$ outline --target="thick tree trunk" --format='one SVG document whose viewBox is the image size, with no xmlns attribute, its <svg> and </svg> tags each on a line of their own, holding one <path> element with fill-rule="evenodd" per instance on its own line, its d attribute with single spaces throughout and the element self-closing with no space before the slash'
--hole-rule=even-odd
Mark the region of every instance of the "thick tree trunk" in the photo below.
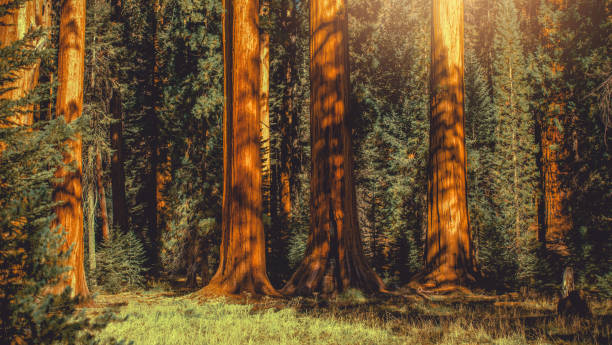
<svg viewBox="0 0 612 345">
<path fill-rule="evenodd" d="M 571 217 L 564 204 L 565 204 L 568 198 L 568 193 L 565 189 L 562 183 L 562 174 L 559 167 L 559 162 L 563 160 L 567 154 L 563 147 L 563 139 L 562 135 L 551 118 L 550 121 L 542 120 L 542 135 L 541 139 L 542 157 L 542 171 L 544 194 L 544 229 L 545 238 L 543 239 L 547 248 L 563 256 L 569 255 L 568 249 L 565 243 L 565 238 L 572 225 Z"/>
<path fill-rule="evenodd" d="M 260 67 L 260 54 L 258 20 L 259 9 L 258 0 L 224 0 L 223 30 L 224 50 L 225 93 L 224 126 L 224 182 L 222 218 L 222 236 L 219 267 L 209 284 L 198 293 L 202 294 L 223 295 L 247 292 L 257 294 L 274 295 L 278 294 L 269 281 L 266 273 L 265 256 L 265 244 L 262 218 L 260 136 L 260 109 L 259 105 Z"/>
<path fill-rule="evenodd" d="M 96 177 L 97 189 L 100 207 L 102 224 L 102 236 L 105 240 L 109 238 L 110 234 L 108 220 L 105 190 L 103 182 L 103 173 L 101 155 L 99 151 L 96 154 L 96 172 L 95 170 Z"/>
<path fill-rule="evenodd" d="M 122 132 L 123 124 L 121 98 L 118 88 L 113 88 L 110 104 L 110 111 L 114 121 L 110 126 L 110 135 L 111 147 L 113 151 L 111 161 L 112 204 L 113 212 L 113 226 L 119 229 L 124 233 L 128 231 L 128 214 L 125 189 L 125 177 L 123 155 L 123 139 Z"/>
<path fill-rule="evenodd" d="M 82 146 L 80 133 L 73 138 L 68 140 L 64 160 L 65 164 L 72 165 L 72 169 L 60 167 L 56 173 L 56 177 L 62 181 L 55 186 L 54 201 L 63 203 L 56 208 L 57 218 L 56 222 L 65 233 L 65 241 L 62 247 L 64 251 L 71 250 L 66 265 L 68 269 L 61 282 L 56 288 L 56 292 L 61 292 L 67 286 L 72 287 L 72 294 L 88 298 L 89 292 L 85 279 L 84 264 L 83 220 L 81 179 L 82 171 Z M 86 4 L 85 0 L 64 0 L 61 7 L 60 24 L 58 77 L 59 85 L 57 92 L 57 101 L 56 110 L 58 116 L 63 116 L 67 122 L 71 122 L 81 116 L 82 112 L 83 99 Z"/>
<path fill-rule="evenodd" d="M 370 292 L 385 291 L 382 281 L 370 267 L 363 253 L 357 217 L 352 171 L 351 130 L 348 123 L 349 85 L 347 10 L 345 0 L 312 0 L 310 5 L 311 55 L 311 135 L 312 159 L 311 198 L 311 232 L 308 242 L 306 254 L 300 266 L 283 289 L 283 293 L 290 295 L 309 295 L 316 292 L 325 295 L 333 294 L 351 287 Z"/>
<path fill-rule="evenodd" d="M 27 33 L 31 30 L 42 27 L 49 27 L 50 21 L 51 3 L 46 0 L 30 0 L 23 4 L 18 8 L 13 10 L 12 13 L 0 18 L 0 47 L 5 47 L 15 42 L 24 38 Z M 17 100 L 27 95 L 28 92 L 35 88 L 38 82 L 39 69 L 40 64 L 38 63 L 30 68 L 22 70 L 17 72 L 17 79 L 13 82 L 2 87 L 15 88 L 1 95 L 0 99 Z M 32 107 L 23 110 L 23 113 L 7 119 L 11 125 L 19 126 L 32 124 L 33 120 Z M 42 43 L 43 38 L 36 42 L 32 42 L 33 46 L 37 46 Z M 5 4 L 7 1 L 0 1 Z"/>
<path fill-rule="evenodd" d="M 270 129 L 269 98 L 269 52 L 270 34 L 263 31 L 260 35 L 260 58 L 261 68 L 260 72 L 261 76 L 260 87 L 260 106 L 262 135 L 261 135 L 263 158 L 262 157 L 263 169 L 262 171 L 263 177 L 264 199 L 266 203 L 266 211 L 269 217 L 271 214 L 270 190 L 271 180 L 271 152 Z"/>
<path fill-rule="evenodd" d="M 550 96 L 551 101 L 548 106 L 544 118 L 540 120 L 541 146 L 542 153 L 541 170 L 544 192 L 543 209 L 544 222 L 543 241 L 548 249 L 562 256 L 570 255 L 564 239 L 572 226 L 572 219 L 566 205 L 569 195 L 569 191 L 563 183 L 564 174 L 561 170 L 559 164 L 569 156 L 564 144 L 565 139 L 563 133 L 558 126 L 563 124 L 566 117 L 565 110 L 566 97 L 560 90 Z M 552 51 L 558 47 L 558 42 L 553 42 L 550 37 L 559 29 L 559 23 L 552 18 L 544 18 L 544 23 L 543 31 L 546 51 Z M 555 10 L 562 10 L 566 7 L 565 0 L 547 0 L 548 4 Z M 553 60 L 552 70 L 553 74 L 563 73 L 564 67 Z"/>
<path fill-rule="evenodd" d="M 466 185 L 466 159 L 464 125 L 464 117 L 463 0 L 432 0 L 432 7 L 431 68 L 430 139 L 428 177 L 428 217 L 425 248 L 425 274 L 422 280 L 426 287 L 441 287 L 462 286 L 474 282 L 475 264 L 468 217 Z"/>
</svg>

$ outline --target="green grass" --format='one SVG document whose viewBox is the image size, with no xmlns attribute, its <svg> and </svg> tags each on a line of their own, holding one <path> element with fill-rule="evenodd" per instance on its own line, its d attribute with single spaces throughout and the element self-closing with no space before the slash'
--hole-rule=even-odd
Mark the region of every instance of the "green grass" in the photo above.
<svg viewBox="0 0 612 345">
<path fill-rule="evenodd" d="M 222 300 L 214 300 L 203 304 L 184 298 L 167 298 L 153 305 L 139 302 L 131 302 L 120 311 L 119 315 L 124 321 L 112 322 L 97 338 L 103 340 L 113 337 L 119 340 L 124 339 L 139 344 L 315 344 L 403 344 L 405 339 L 388 330 L 369 327 L 362 323 L 353 323 L 335 319 L 320 319 L 298 314 L 294 309 L 268 309 L 258 312 L 253 312 L 253 305 L 227 304 Z"/>
<path fill-rule="evenodd" d="M 137 294 L 103 295 L 95 299 L 99 306 L 115 308 L 117 318 L 96 336 L 103 343 L 111 339 L 122 340 L 127 343 L 152 345 L 157 344 L 353 344 L 506 344 L 510 345 L 529 344 L 605 344 L 611 339 L 610 304 L 598 304 L 595 317 L 589 320 L 566 321 L 555 317 L 553 301 L 533 300 L 496 305 L 492 302 L 481 303 L 472 301 L 463 303 L 456 300 L 432 301 L 415 298 L 397 298 L 382 300 L 370 300 L 362 296 L 354 298 L 349 294 L 332 301 L 310 299 L 243 301 L 238 302 L 219 299 L 202 302 L 186 297 L 175 297 L 169 293 L 146 292 Z M 97 314 L 100 309 L 89 309 L 88 313 Z"/>
</svg>

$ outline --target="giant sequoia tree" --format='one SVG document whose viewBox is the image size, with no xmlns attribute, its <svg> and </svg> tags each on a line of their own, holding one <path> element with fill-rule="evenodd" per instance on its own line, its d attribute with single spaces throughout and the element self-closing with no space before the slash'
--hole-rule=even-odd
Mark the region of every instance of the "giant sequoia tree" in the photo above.
<svg viewBox="0 0 612 345">
<path fill-rule="evenodd" d="M 222 219 L 222 237 L 220 249 L 220 261 L 218 269 L 208 285 L 199 292 L 205 294 L 235 294 L 246 292 L 261 294 L 278 294 L 270 283 L 266 273 L 265 254 L 265 243 L 262 219 L 261 172 L 260 141 L 260 48 L 258 23 L 259 7 L 257 0 L 224 0 L 223 31 L 225 109 L 223 130 L 224 136 L 224 169 Z"/>
<path fill-rule="evenodd" d="M 312 160 L 311 193 L 311 231 L 304 260 L 282 291 L 289 295 L 308 295 L 316 292 L 330 294 L 352 287 L 372 292 L 384 291 L 385 287 L 380 279 L 370 267 L 363 253 L 357 216 L 352 171 L 351 130 L 349 124 L 349 82 L 347 8 L 345 0 L 312 0 L 310 4 L 311 104 L 311 138 Z"/>
<path fill-rule="evenodd" d="M 423 281 L 427 287 L 442 287 L 465 284 L 474 280 L 475 263 L 468 218 L 466 186 L 466 161 L 464 121 L 463 0 L 432 0 L 431 72 L 430 135 L 428 179 L 428 216 L 425 249 L 425 274 Z"/>
<path fill-rule="evenodd" d="M 44 0 L 32 0 L 19 3 L 16 1 L 9 1 L 6 7 L 17 7 L 1 18 L 0 33 L 0 47 L 6 47 L 25 37 L 32 30 L 49 27 L 51 6 L 49 2 Z M 40 60 L 33 64 L 30 68 L 25 68 L 18 71 L 15 80 L 2 86 L 7 88 L 8 90 L 0 95 L 0 99 L 6 99 L 16 101 L 24 97 L 37 85 L 40 65 Z M 32 123 L 32 106 L 27 109 L 23 109 L 14 116 L 8 119 L 11 125 L 28 125 Z M 34 41 L 30 42 L 32 46 L 38 46 L 44 41 L 44 37 L 39 35 Z"/>
<path fill-rule="evenodd" d="M 64 156 L 65 166 L 58 169 L 56 176 L 60 181 L 56 186 L 53 199 L 60 204 L 56 209 L 57 221 L 65 235 L 65 242 L 62 248 L 66 251 L 70 250 L 69 258 L 65 264 L 68 268 L 61 283 L 56 287 L 56 291 L 62 291 L 65 286 L 71 286 L 73 294 L 87 297 L 89 292 L 85 278 L 84 265 L 83 219 L 81 178 L 82 172 L 82 141 L 79 133 L 67 141 Z M 58 76 L 59 86 L 57 92 L 56 112 L 58 116 L 63 116 L 66 122 L 72 122 L 82 115 L 84 72 L 86 0 L 66 0 L 62 3 L 60 21 Z"/>
<path fill-rule="evenodd" d="M 541 115 L 539 121 L 541 141 L 541 174 L 544 193 L 543 204 L 543 231 L 540 239 L 545 243 L 548 249 L 565 256 L 569 255 L 565 237 L 572 226 L 572 221 L 568 206 L 570 195 L 565 179 L 566 173 L 563 168 L 563 163 L 567 160 L 569 153 L 564 144 L 565 139 L 565 133 L 563 129 L 568 123 L 568 116 L 566 110 L 569 94 L 562 86 L 565 67 L 561 60 L 562 51 L 559 47 L 561 32 L 559 16 L 566 7 L 566 0 L 547 0 L 542 3 L 540 19 L 541 17 L 542 33 L 541 42 L 549 64 L 547 78 L 544 83 L 544 88 L 547 92 L 545 101 L 541 105 Z"/>
</svg>

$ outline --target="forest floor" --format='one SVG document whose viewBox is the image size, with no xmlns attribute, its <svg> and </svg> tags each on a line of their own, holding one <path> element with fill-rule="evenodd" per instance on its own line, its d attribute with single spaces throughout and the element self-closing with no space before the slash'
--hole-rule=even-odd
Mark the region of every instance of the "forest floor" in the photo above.
<svg viewBox="0 0 612 345">
<path fill-rule="evenodd" d="M 612 301 L 591 301 L 593 318 L 566 320 L 557 317 L 555 300 L 543 298 L 503 298 L 487 296 L 431 296 L 417 295 L 367 298 L 357 291 L 350 291 L 332 300 L 309 298 L 280 299 L 276 298 L 251 299 L 247 296 L 239 299 L 221 299 L 199 300 L 183 289 L 171 289 L 166 286 L 141 291 L 110 295 L 98 294 L 95 298 L 95 304 L 85 309 L 86 315 L 95 316 L 111 309 L 116 316 L 96 337 L 102 343 L 114 339 L 135 345 L 216 344 L 417 344 L 612 344 Z"/>
</svg>

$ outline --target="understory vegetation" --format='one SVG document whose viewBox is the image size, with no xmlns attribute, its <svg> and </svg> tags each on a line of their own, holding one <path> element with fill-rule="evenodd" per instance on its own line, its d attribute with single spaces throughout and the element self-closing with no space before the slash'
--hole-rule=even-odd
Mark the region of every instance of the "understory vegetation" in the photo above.
<svg viewBox="0 0 612 345">
<path fill-rule="evenodd" d="M 420 344 L 505 344 L 510 345 L 533 344 L 608 344 L 612 339 L 612 302 L 599 300 L 592 304 L 594 316 L 589 319 L 561 319 L 556 314 L 556 300 L 533 297 L 515 301 L 511 295 L 504 298 L 493 298 L 485 296 L 424 296 L 376 298 L 367 298 L 352 289 L 332 300 L 314 298 L 275 299 L 271 298 L 257 299 L 252 298 L 199 300 L 190 295 L 179 296 L 174 292 L 155 289 L 150 291 L 125 293 L 113 295 L 99 295 L 96 299 L 98 308 L 86 309 L 89 314 L 94 315 L 104 308 L 112 308 L 116 313 L 115 319 L 95 337 L 103 343 L 113 339 L 136 345 L 219 344 Z"/>
<path fill-rule="evenodd" d="M 0 345 L 45 344 L 426 344 L 612 344 L 612 0 L 0 0 Z"/>
</svg>

